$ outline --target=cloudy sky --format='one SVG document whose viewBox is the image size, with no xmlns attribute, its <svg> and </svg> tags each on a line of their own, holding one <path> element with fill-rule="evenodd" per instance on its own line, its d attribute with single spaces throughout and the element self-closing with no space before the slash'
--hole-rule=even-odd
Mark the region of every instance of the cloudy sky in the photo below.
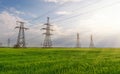
<svg viewBox="0 0 120 74">
<path fill-rule="evenodd" d="M 84 47 L 89 47 L 90 41 L 90 36 L 92 33 L 93 37 L 94 43 L 96 47 L 120 47 L 120 0 L 0 0 L 0 43 L 3 43 L 4 47 L 5 45 L 6 47 L 8 38 L 10 38 L 11 42 L 11 46 L 12 46 L 16 43 L 16 39 L 18 34 L 18 29 L 15 29 L 16 25 L 16 21 L 23 21 L 25 22 L 25 26 L 29 28 L 30 29 L 26 31 L 26 42 L 28 46 L 41 46 L 41 45 L 43 41 L 44 37 L 42 34 L 44 31 L 40 30 L 41 28 L 46 27 L 42 24 L 46 23 L 46 17 L 50 17 L 50 21 L 51 25 L 54 25 L 52 27 L 55 31 L 53 33 L 52 39 L 54 46 L 60 46 L 75 47 L 76 45 L 76 33 L 78 33 L 80 34 L 80 38 L 81 46 Z"/>
</svg>

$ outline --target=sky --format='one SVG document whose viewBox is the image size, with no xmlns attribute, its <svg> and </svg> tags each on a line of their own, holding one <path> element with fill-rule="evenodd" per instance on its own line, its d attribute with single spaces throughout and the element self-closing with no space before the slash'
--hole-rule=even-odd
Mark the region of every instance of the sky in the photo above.
<svg viewBox="0 0 120 74">
<path fill-rule="evenodd" d="M 16 25 L 16 21 L 24 21 L 25 23 L 25 27 L 29 28 L 30 29 L 25 31 L 26 42 L 27 46 L 38 47 L 40 47 L 42 44 L 44 39 L 44 35 L 42 33 L 46 32 L 42 30 L 40 29 L 46 26 L 42 25 L 47 22 L 47 17 L 50 17 L 50 24 L 54 26 L 51 27 L 55 30 L 51 33 L 53 34 L 52 38 L 53 44 L 53 46 L 61 47 L 75 47 L 76 45 L 76 34 L 79 33 L 80 35 L 80 42 L 82 47 L 89 47 L 90 41 L 90 36 L 93 35 L 93 38 L 95 47 L 120 47 L 120 9 L 119 11 L 120 5 L 120 0 L 0 0 L 0 43 L 4 44 L 3 45 L 3 46 L 7 46 L 7 40 L 10 39 L 11 41 L 11 46 L 12 46 L 17 43 L 16 42 L 18 33 L 18 29 L 15 29 Z"/>
</svg>

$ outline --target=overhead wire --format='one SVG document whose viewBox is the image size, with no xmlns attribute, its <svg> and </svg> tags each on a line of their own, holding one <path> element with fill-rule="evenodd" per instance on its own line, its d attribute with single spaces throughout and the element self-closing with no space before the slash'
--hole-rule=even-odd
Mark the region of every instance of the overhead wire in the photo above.
<svg viewBox="0 0 120 74">
<path fill-rule="evenodd" d="M 86 5 L 88 6 L 94 4 L 92 3 L 90 4 Z M 100 1 L 96 1 L 95 3 L 99 2 Z M 75 10 L 77 10 L 76 8 Z M 36 35 L 35 37 L 37 37 Z M 74 11 L 74 10 L 73 9 L 73 11 Z M 33 38 L 32 37 L 32 39 L 33 39 Z M 30 40 L 30 39 L 29 38 L 29 40 Z"/>
<path fill-rule="evenodd" d="M 70 18 L 66 18 L 62 20 L 56 21 L 57 22 L 66 21 L 66 20 L 74 18 L 80 15 L 82 15 L 88 13 L 92 11 L 92 12 L 97 10 L 101 9 L 112 6 L 113 5 L 119 2 L 114 2 L 116 3 L 112 3 L 108 5 L 103 6 L 99 8 L 94 9 L 90 11 L 84 12 L 86 13 L 82 13 L 69 17 Z"/>
<path fill-rule="evenodd" d="M 30 23 L 36 20 L 38 20 L 42 17 L 43 17 L 48 14 L 52 13 L 60 8 L 61 8 L 68 3 L 70 2 L 65 2 L 52 9 L 41 15 L 36 18 L 33 19 L 29 21 Z M 56 17 L 50 18 L 53 19 L 58 18 L 58 16 Z M 99 0 L 97 0 L 95 3 L 99 2 Z M 91 3 L 86 6 L 93 4 L 94 3 Z M 30 27 L 34 26 L 35 25 L 30 25 Z M 84 2 L 84 0 L 83 0 L 79 2 Z M 60 15 L 59 17 L 61 17 Z M 82 7 L 81 6 L 81 8 L 82 8 Z M 76 10 L 77 10 L 77 9 L 76 8 Z M 74 11 L 74 10 L 73 9 L 73 11 Z"/>
<path fill-rule="evenodd" d="M 95 11 L 108 7 L 112 6 L 118 3 L 120 3 L 120 1 L 112 3 L 111 4 L 100 7 L 86 12 L 77 14 L 78 15 L 74 15 L 60 20 L 54 21 L 53 20 L 54 23 L 57 22 L 65 21 L 71 19 L 78 17 L 81 15 L 87 14 L 87 13 Z"/>
<path fill-rule="evenodd" d="M 84 8 L 89 6 L 90 5 L 91 5 L 95 3 L 99 3 L 101 1 L 98 0 L 92 3 L 90 3 L 84 6 L 80 7 L 81 8 L 82 8 L 85 7 Z M 62 8 L 58 6 L 57 6 L 55 10 L 47 11 L 50 12 L 51 12 L 51 13 L 56 10 L 58 8 Z M 36 25 L 31 25 L 28 27 L 32 27 Z M 61 4 L 63 5 L 59 5 L 62 6 L 66 4 L 66 3 Z M 72 11 L 78 10 L 78 8 L 73 10 Z M 79 2 L 84 2 L 84 0 L 83 0 Z M 47 13 L 46 11 L 45 15 Z M 58 17 L 63 17 L 61 16 L 60 16 Z M 58 18 L 56 17 L 55 17 L 53 18 Z M 53 19 L 52 17 L 51 19 Z M 49 13 L 49 14 L 50 14 L 50 13 Z"/>
<path fill-rule="evenodd" d="M 57 22 L 61 22 L 62 21 L 62 22 L 67 20 L 70 19 L 77 17 L 81 15 L 86 14 L 90 12 L 98 10 L 104 8 L 111 6 L 119 2 L 114 2 L 116 3 L 112 3 L 108 5 L 103 6 L 99 8 L 93 9 L 93 10 L 82 13 L 76 15 L 66 18 L 62 19 L 62 20 L 54 21 L 54 23 Z M 36 37 L 38 37 L 37 35 Z"/>
<path fill-rule="evenodd" d="M 62 7 L 66 4 L 68 3 L 66 2 L 65 2 L 61 4 L 56 7 L 53 8 L 45 13 L 41 15 L 36 18 L 33 19 L 28 22 L 30 22 L 40 19 L 40 18 L 45 16 L 45 15 L 49 14 L 54 11 L 57 10 Z"/>
<path fill-rule="evenodd" d="M 97 0 L 97 1 L 91 3 L 91 2 L 86 5 L 82 6 L 78 7 L 80 8 L 72 9 L 71 11 L 72 13 L 77 11 L 75 10 L 79 10 L 81 7 L 82 9 L 90 6 L 91 5 L 97 4 L 97 3 L 101 2 L 101 0 Z M 58 16 L 51 18 L 57 20 L 55 19 L 59 17 L 63 17 L 64 16 L 59 16 L 57 17 Z"/>
<path fill-rule="evenodd" d="M 91 5 L 96 4 L 100 2 L 100 0 L 97 0 L 97 1 L 90 3 L 84 6 L 82 6 L 78 8 L 72 10 L 72 12 L 74 12 L 79 9 L 82 8 L 82 9 L 90 6 Z M 55 20 L 53 19 L 58 20 L 55 18 L 60 18 L 65 16 L 56 16 L 51 18 L 52 19 Z M 84 2 L 84 0 L 83 0 L 79 2 Z M 31 25 L 30 27 L 34 26 L 35 25 Z M 49 14 L 53 12 L 52 10 Z M 64 4 L 65 6 L 65 3 Z M 58 7 L 59 7 L 59 6 L 58 5 Z M 62 5 L 62 7 L 63 7 L 63 6 Z M 60 8 L 61 8 L 61 7 L 60 6 Z M 54 11 L 55 11 L 55 10 L 54 9 Z"/>
</svg>

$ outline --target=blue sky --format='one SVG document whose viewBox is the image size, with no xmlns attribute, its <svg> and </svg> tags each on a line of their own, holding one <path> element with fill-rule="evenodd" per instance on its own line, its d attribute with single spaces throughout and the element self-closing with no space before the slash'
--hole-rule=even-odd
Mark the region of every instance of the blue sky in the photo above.
<svg viewBox="0 0 120 74">
<path fill-rule="evenodd" d="M 76 43 L 76 34 L 77 32 L 80 33 L 82 47 L 88 47 L 90 42 L 90 35 L 93 34 L 93 36 L 96 47 L 119 47 L 120 43 L 120 27 L 120 23 L 119 19 L 120 15 L 120 9 L 119 11 L 120 5 L 120 1 L 118 0 L 0 0 L 0 28 L 1 26 L 0 32 L 1 36 L 0 37 L 0 42 L 4 44 L 5 46 L 7 43 L 6 39 L 7 40 L 9 37 L 11 40 L 11 45 L 13 45 L 16 43 L 16 39 L 18 31 L 13 28 L 16 26 L 16 21 L 19 20 L 25 21 L 26 22 L 25 26 L 30 28 L 30 30 L 26 31 L 26 36 L 27 44 L 30 46 L 40 46 L 43 41 L 44 37 L 42 34 L 44 32 L 40 30 L 43 26 L 44 28 L 43 24 L 46 23 L 46 17 L 50 16 L 50 21 L 53 26 L 54 24 L 53 28 L 56 30 L 52 33 L 54 34 L 52 38 L 55 47 L 56 46 L 72 46 L 74 47 Z"/>
<path fill-rule="evenodd" d="M 1 0 L 0 4 L 1 2 L 0 6 L 2 11 L 5 10 L 10 10 L 8 9 L 13 8 L 21 12 L 23 12 L 27 14 L 28 13 L 38 16 L 42 15 L 43 14 L 51 8 L 55 6 L 51 5 L 51 3 L 49 3 L 39 0 Z M 23 18 L 29 18 L 32 16 L 24 16 L 26 15 L 23 16 L 22 14 Z"/>
</svg>

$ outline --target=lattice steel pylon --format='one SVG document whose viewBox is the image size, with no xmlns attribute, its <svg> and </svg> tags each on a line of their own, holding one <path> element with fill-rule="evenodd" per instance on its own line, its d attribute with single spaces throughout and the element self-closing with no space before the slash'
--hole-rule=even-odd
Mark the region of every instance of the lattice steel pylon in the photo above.
<svg viewBox="0 0 120 74">
<path fill-rule="evenodd" d="M 78 32 L 77 35 L 77 37 L 76 42 L 77 40 L 76 45 L 76 47 L 79 48 L 81 47 L 80 41 L 80 37 Z"/>
<path fill-rule="evenodd" d="M 16 45 L 13 46 L 16 48 L 25 48 L 26 47 L 25 38 L 25 30 L 29 29 L 24 27 L 24 22 L 18 21 L 17 20 L 17 24 L 21 25 L 19 26 L 14 27 L 19 29 L 19 31 Z"/>
<path fill-rule="evenodd" d="M 94 48 L 95 47 L 94 44 L 93 40 L 93 36 L 91 34 L 90 39 L 90 44 L 89 48 Z"/>
<path fill-rule="evenodd" d="M 54 30 L 52 29 L 51 28 L 52 25 L 50 25 L 49 18 L 48 16 L 47 19 L 47 23 L 43 24 L 46 25 L 46 28 L 41 28 L 47 32 L 43 33 L 45 36 L 43 44 L 43 48 L 48 48 L 52 47 L 52 43 L 51 36 L 52 35 L 51 32 L 52 31 Z"/>
<path fill-rule="evenodd" d="M 10 38 L 8 38 L 8 47 L 10 47 Z"/>
</svg>

